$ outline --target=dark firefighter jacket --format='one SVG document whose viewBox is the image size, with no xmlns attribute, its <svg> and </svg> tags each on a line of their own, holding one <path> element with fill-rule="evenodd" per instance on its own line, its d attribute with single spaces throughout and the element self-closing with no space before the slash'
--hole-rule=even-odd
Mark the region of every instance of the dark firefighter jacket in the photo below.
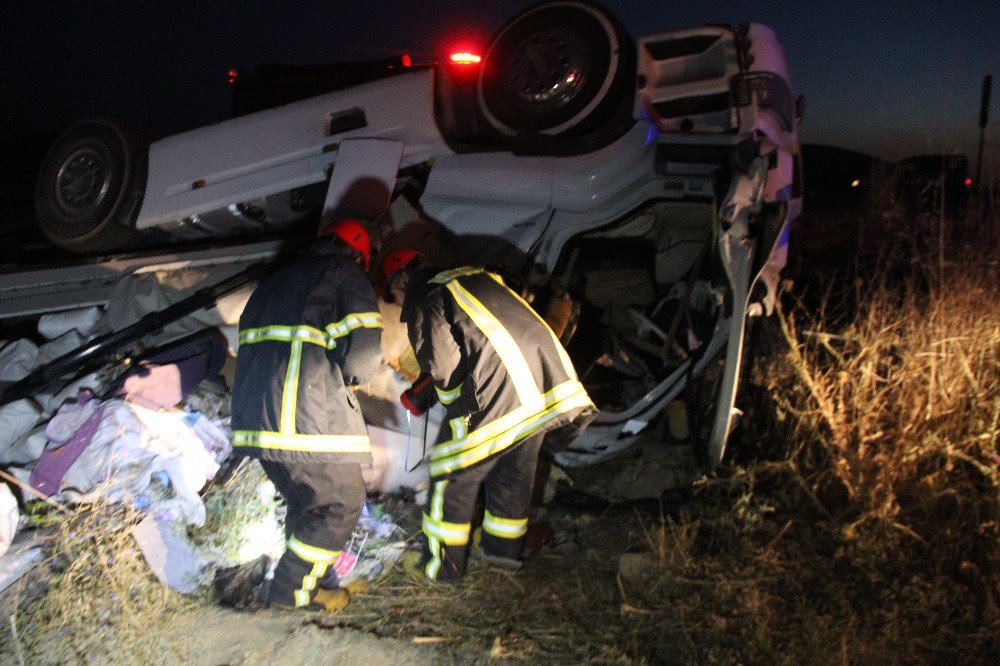
<svg viewBox="0 0 1000 666">
<path fill-rule="evenodd" d="M 374 291 L 362 269 L 351 261 L 350 250 L 327 239 L 320 239 L 287 265 L 261 281 L 248 302 L 239 322 L 240 340 L 232 398 L 232 421 L 235 449 L 240 454 L 280 462 L 348 462 L 370 460 L 370 443 L 358 403 L 350 387 L 367 382 L 382 360 L 380 343 L 382 324 Z"/>
<path fill-rule="evenodd" d="M 439 273 L 427 266 L 415 270 L 408 284 L 401 314 L 420 367 L 433 376 L 439 399 L 445 405 L 451 433 L 444 428 L 428 464 L 432 479 L 475 465 L 518 444 L 527 437 L 588 421 L 596 410 L 576 374 L 568 356 L 550 328 L 519 296 L 505 286 L 499 276 L 474 268 L 461 268 Z"/>
</svg>

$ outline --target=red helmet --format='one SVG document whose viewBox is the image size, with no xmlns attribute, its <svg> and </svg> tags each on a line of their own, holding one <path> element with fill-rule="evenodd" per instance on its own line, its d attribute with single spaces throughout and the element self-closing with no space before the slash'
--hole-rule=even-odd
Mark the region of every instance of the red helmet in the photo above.
<svg viewBox="0 0 1000 666">
<path fill-rule="evenodd" d="M 382 259 L 379 274 L 384 299 L 388 300 L 388 296 L 387 291 L 392 278 L 399 270 L 403 268 L 416 258 L 423 258 L 423 255 L 415 250 L 408 248 L 398 248 L 387 253 Z"/>
<path fill-rule="evenodd" d="M 341 219 L 328 224 L 320 233 L 320 237 L 334 235 L 345 244 L 359 253 L 363 259 L 363 267 L 367 271 L 370 260 L 371 247 L 369 234 L 364 224 L 354 219 Z"/>
</svg>

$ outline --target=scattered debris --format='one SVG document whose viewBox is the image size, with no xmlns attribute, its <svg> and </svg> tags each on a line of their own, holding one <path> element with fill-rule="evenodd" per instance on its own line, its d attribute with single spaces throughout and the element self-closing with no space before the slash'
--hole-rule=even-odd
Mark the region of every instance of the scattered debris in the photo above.
<svg viewBox="0 0 1000 666">
<path fill-rule="evenodd" d="M 193 593 L 197 588 L 203 562 L 191 544 L 174 531 L 168 524 L 152 515 L 147 515 L 143 520 L 132 528 L 132 534 L 151 570 L 162 583 L 182 593 Z"/>
<path fill-rule="evenodd" d="M 4 553 L 0 558 L 0 592 L 5 590 L 16 582 L 44 558 L 43 551 L 38 538 L 34 535 L 25 534 L 23 539 L 12 539 L 13 543 L 8 544 Z"/>
</svg>

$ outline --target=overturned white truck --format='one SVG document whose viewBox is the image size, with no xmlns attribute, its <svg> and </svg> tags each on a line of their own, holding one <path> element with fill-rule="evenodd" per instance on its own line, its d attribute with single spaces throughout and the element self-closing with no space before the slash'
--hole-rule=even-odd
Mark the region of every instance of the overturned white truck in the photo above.
<svg viewBox="0 0 1000 666">
<path fill-rule="evenodd" d="M 732 427 L 747 319 L 772 311 L 778 273 L 784 265 L 788 226 L 800 210 L 797 127 L 802 103 L 794 97 L 782 49 L 771 30 L 761 25 L 707 26 L 631 38 L 616 18 L 590 1 L 548 1 L 526 9 L 498 31 L 483 56 L 394 69 L 391 76 L 143 144 L 133 134 L 106 120 L 86 121 L 69 130 L 52 149 L 39 177 L 36 207 L 45 236 L 61 247 L 91 252 L 127 247 L 138 235 L 153 229 L 183 239 L 272 231 L 339 212 L 364 217 L 377 226 L 384 251 L 400 241 L 433 243 L 456 260 L 485 265 L 500 272 L 550 317 L 601 412 L 593 425 L 556 460 L 565 467 L 589 465 L 616 455 L 642 441 L 668 439 L 667 411 L 689 427 L 673 427 L 673 437 L 700 451 L 703 466 L 719 462 Z M 399 387 L 391 381 L 375 389 L 370 416 L 376 427 L 408 437 L 409 425 L 395 403 Z M 423 232 L 412 234 L 411 217 Z"/>
</svg>

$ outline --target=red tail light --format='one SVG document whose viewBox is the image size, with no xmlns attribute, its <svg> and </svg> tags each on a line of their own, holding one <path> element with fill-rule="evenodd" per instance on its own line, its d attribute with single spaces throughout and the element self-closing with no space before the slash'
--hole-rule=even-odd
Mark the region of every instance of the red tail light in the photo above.
<svg viewBox="0 0 1000 666">
<path fill-rule="evenodd" d="M 457 52 L 449 54 L 449 63 L 461 65 L 471 65 L 481 63 L 481 56 L 467 52 Z"/>
</svg>

